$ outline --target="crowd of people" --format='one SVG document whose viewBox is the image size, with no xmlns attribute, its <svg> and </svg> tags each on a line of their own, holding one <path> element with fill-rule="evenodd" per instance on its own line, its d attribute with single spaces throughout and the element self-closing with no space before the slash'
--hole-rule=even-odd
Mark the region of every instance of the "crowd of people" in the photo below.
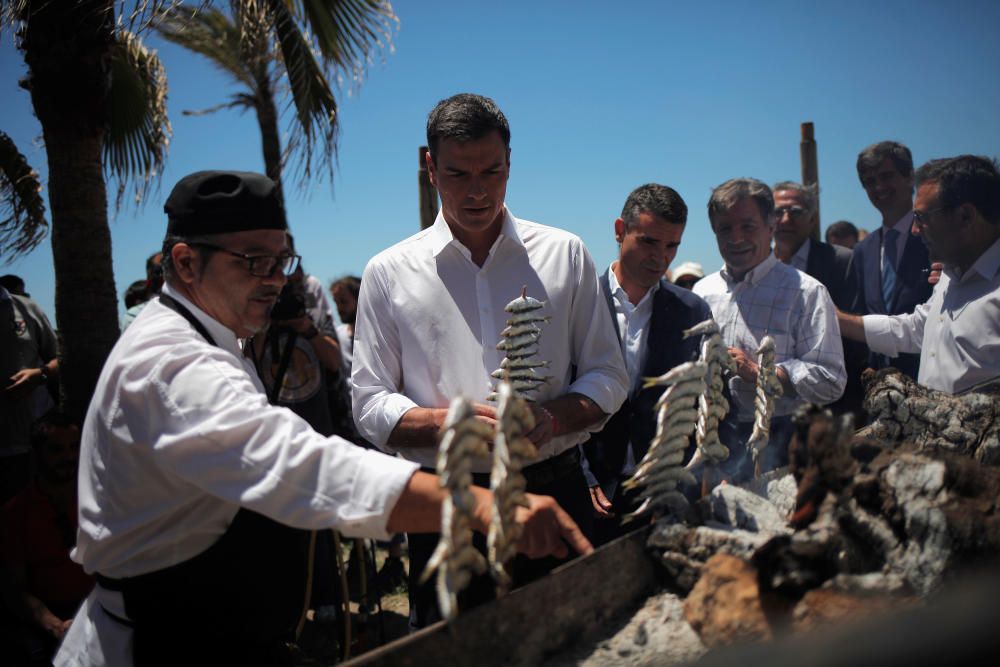
<svg viewBox="0 0 1000 667">
<path fill-rule="evenodd" d="M 411 628 L 419 629 L 441 618 L 432 586 L 419 579 L 436 546 L 443 493 L 434 472 L 438 436 L 454 396 L 472 400 L 478 420 L 495 425 L 496 407 L 488 400 L 503 353 L 494 345 L 509 316 L 503 306 L 523 290 L 544 304 L 537 357 L 546 374 L 531 403 L 538 460 L 524 469 L 530 503 L 518 516 L 525 531 L 512 569 L 515 585 L 523 585 L 628 530 L 635 497 L 621 483 L 633 474 L 653 435 L 657 390 L 641 382 L 698 357 L 702 341 L 683 331 L 714 318 L 737 371 L 726 382 L 731 409 L 719 427 L 731 455 L 721 473 L 735 484 L 755 474 L 747 444 L 753 425 L 758 346 L 765 336 L 773 337 L 782 396 L 776 401 L 764 471 L 786 465 L 794 411 L 811 402 L 864 421 L 860 375 L 864 368 L 896 367 L 926 386 L 953 394 L 979 388 L 1000 376 L 1000 172 L 994 160 L 969 155 L 933 160 L 915 170 L 909 149 L 894 141 L 879 142 L 859 152 L 856 175 L 882 221 L 872 234 L 839 220 L 819 240 L 817 190 L 794 181 L 726 180 L 711 192 L 706 211 L 725 266 L 709 275 L 694 261 L 672 266 L 687 227 L 688 204 L 674 188 L 653 182 L 635 188 L 610 227 L 620 252 L 610 266 L 597 268 L 583 242 L 573 233 L 513 216 L 505 197 L 510 171 L 510 127 L 502 111 L 487 97 L 461 93 L 440 102 L 428 115 L 426 167 L 442 203 L 434 225 L 372 257 L 360 278 L 348 275 L 325 286 L 303 268 L 273 183 L 259 173 L 200 171 L 177 182 L 165 205 L 167 224 L 162 248 L 147 259 L 146 278 L 128 287 L 122 336 L 106 362 L 84 424 L 75 424 L 52 406 L 59 361 L 52 326 L 19 284 L 4 277 L 0 306 L 14 326 L 4 328 L 2 422 L 2 550 L 6 616 L 24 631 L 4 638 L 27 664 L 61 665 L 219 663 L 289 664 L 287 645 L 301 613 L 310 550 L 319 564 L 332 562 L 330 532 L 389 541 L 394 569 L 407 534 Z M 489 459 L 472 461 L 477 545 L 483 552 L 490 514 Z M 458 599 L 462 609 L 493 599 L 493 582 L 485 575 L 473 579 Z M 336 584 L 319 572 L 312 581 L 313 602 L 336 598 Z"/>
</svg>

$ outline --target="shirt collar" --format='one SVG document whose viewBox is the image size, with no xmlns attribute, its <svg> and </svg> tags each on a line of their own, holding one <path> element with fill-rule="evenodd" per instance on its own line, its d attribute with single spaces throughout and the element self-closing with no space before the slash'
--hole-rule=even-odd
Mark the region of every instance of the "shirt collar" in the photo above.
<svg viewBox="0 0 1000 667">
<path fill-rule="evenodd" d="M 427 238 L 430 244 L 431 251 L 434 256 L 439 255 L 445 248 L 453 243 L 460 245 L 462 244 L 456 239 L 443 215 L 443 211 L 439 211 L 434 223 L 428 231 Z M 504 216 L 499 235 L 491 250 L 497 246 L 501 239 L 507 238 L 523 248 L 524 244 L 517 230 L 514 218 L 508 209 L 504 205 Z"/>
<path fill-rule="evenodd" d="M 612 295 L 621 303 L 631 306 L 631 302 L 627 294 L 624 289 L 620 284 L 613 269 L 615 262 L 612 262 L 608 269 L 609 288 Z M 659 281 L 651 287 L 636 306 L 637 307 L 641 305 L 646 301 L 651 300 L 656 291 L 660 289 L 660 283 Z"/>
<path fill-rule="evenodd" d="M 760 283 L 764 278 L 778 262 L 777 258 L 772 252 L 760 263 L 752 269 L 747 272 L 742 281 L 735 281 L 729 271 L 727 266 L 722 267 L 720 274 L 729 286 L 741 283 L 746 283 L 754 286 Z"/>
<path fill-rule="evenodd" d="M 808 259 L 811 247 L 811 239 L 807 238 L 792 257 L 790 262 L 792 266 L 804 271 L 805 267 L 808 266 Z"/>
<path fill-rule="evenodd" d="M 977 274 L 987 280 L 992 280 L 1000 271 L 1000 239 L 997 239 L 986 251 L 982 253 L 970 268 L 963 274 L 959 276 L 957 270 L 953 267 L 946 267 L 945 271 L 949 276 L 949 278 L 958 282 L 968 280 L 970 275 Z"/>
<path fill-rule="evenodd" d="M 238 339 L 234 332 L 210 316 L 165 282 L 162 287 L 161 292 L 166 294 L 185 306 L 203 324 L 218 346 L 234 352 L 239 356 L 241 352 Z"/>
<path fill-rule="evenodd" d="M 891 227 L 898 232 L 902 238 L 906 238 L 910 231 L 912 226 L 913 214 L 912 210 L 907 213 Z"/>
</svg>

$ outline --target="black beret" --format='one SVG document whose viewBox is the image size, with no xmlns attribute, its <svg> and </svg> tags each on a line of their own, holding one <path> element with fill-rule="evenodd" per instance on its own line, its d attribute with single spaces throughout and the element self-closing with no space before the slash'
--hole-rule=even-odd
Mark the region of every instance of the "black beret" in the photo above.
<svg viewBox="0 0 1000 667">
<path fill-rule="evenodd" d="M 263 229 L 287 230 L 287 224 L 283 208 L 279 200 L 275 183 L 265 175 L 249 172 L 223 171 L 201 171 L 185 176 L 175 185 L 164 206 L 164 210 L 168 216 L 168 234 L 183 236 L 224 233 Z"/>
</svg>

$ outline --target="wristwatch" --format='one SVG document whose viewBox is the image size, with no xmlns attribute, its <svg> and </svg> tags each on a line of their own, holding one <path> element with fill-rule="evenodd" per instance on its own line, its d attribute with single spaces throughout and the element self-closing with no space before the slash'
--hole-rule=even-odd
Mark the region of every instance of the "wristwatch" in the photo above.
<svg viewBox="0 0 1000 667">
<path fill-rule="evenodd" d="M 47 383 L 49 379 L 49 375 L 46 366 L 42 366 L 37 369 L 40 371 L 41 377 L 43 383 Z"/>
</svg>

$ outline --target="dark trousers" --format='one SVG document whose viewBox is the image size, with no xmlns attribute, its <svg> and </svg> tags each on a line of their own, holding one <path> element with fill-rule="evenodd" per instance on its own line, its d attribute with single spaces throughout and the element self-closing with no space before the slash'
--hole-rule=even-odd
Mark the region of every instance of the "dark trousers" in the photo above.
<svg viewBox="0 0 1000 667">
<path fill-rule="evenodd" d="M 579 449 L 575 447 L 551 459 L 528 467 L 524 471 L 527 482 L 527 492 L 552 496 L 577 524 L 588 538 L 592 540 L 592 507 L 587 484 L 579 463 Z M 410 560 L 409 578 L 410 630 L 414 631 L 441 620 L 435 589 L 436 573 L 422 586 L 418 582 L 440 538 L 440 533 L 415 534 L 407 534 Z M 512 569 L 514 587 L 522 586 L 543 576 L 556 567 L 572 559 L 576 555 L 572 553 L 568 559 L 551 558 L 529 559 L 519 554 L 515 559 Z M 489 573 L 473 578 L 467 588 L 458 595 L 459 610 L 465 610 L 482 603 L 495 599 L 495 585 Z M 480 553 L 486 554 L 486 536 L 475 532 L 473 542 Z M 473 474 L 473 484 L 489 488 L 489 474 Z"/>
</svg>

